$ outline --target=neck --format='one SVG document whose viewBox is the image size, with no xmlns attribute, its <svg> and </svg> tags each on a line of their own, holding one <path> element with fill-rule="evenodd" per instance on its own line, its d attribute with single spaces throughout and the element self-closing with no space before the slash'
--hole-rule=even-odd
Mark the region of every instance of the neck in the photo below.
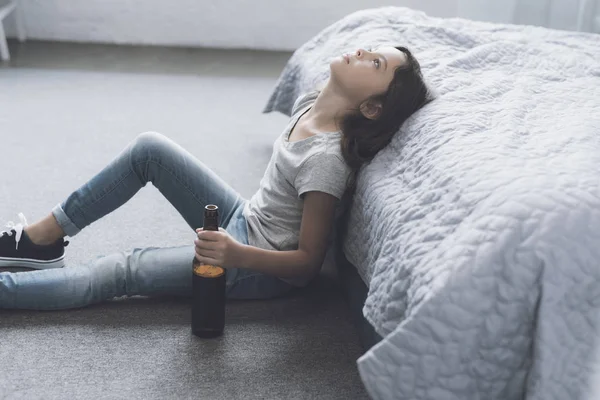
<svg viewBox="0 0 600 400">
<path fill-rule="evenodd" d="M 340 121 L 345 113 L 351 106 L 348 102 L 347 98 L 328 81 L 327 85 L 323 88 L 310 109 L 305 115 L 307 123 L 315 129 L 322 131 L 338 131 L 342 128 L 336 123 L 335 119 L 336 115 Z"/>
</svg>

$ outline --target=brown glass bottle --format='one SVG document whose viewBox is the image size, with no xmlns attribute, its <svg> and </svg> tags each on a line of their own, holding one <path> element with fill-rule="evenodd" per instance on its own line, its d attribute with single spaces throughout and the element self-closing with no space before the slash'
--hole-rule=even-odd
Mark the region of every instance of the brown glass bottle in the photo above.
<svg viewBox="0 0 600 400">
<path fill-rule="evenodd" d="M 192 292 L 192 333 L 198 337 L 207 338 L 216 337 L 222 335 L 224 330 L 225 314 L 226 288 L 226 269 L 218 266 L 208 265 L 201 263 L 194 257 L 193 261 Z M 204 224 L 203 229 L 206 231 L 218 231 L 219 223 L 218 207 L 215 205 L 206 205 L 204 213 Z"/>
</svg>

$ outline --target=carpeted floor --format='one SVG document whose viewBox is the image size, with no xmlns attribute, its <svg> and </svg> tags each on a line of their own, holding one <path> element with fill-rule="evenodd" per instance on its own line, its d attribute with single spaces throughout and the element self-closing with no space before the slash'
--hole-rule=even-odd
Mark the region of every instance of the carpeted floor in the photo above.
<svg viewBox="0 0 600 400">
<path fill-rule="evenodd" d="M 21 211 L 31 223 L 41 218 L 79 186 L 97 173 L 141 131 L 158 131 L 170 137 L 198 157 L 248 199 L 255 192 L 271 154 L 273 142 L 288 120 L 284 115 L 260 113 L 290 53 L 151 48 L 33 42 L 18 45 L 11 41 L 12 62 L 0 65 L 0 231 L 8 220 L 17 221 Z M 190 334 L 190 307 L 186 299 L 141 297 L 121 298 L 85 308 L 65 311 L 34 311 L 0 310 L 0 399 L 366 399 L 355 363 L 362 351 L 334 270 L 327 268 L 311 286 L 280 299 L 265 301 L 228 301 L 225 336 L 204 341 Z M 124 206 L 80 232 L 66 249 L 68 268 L 74 268 L 97 256 L 139 247 L 180 245 L 193 242 L 193 233 L 176 211 L 150 183 Z"/>
</svg>

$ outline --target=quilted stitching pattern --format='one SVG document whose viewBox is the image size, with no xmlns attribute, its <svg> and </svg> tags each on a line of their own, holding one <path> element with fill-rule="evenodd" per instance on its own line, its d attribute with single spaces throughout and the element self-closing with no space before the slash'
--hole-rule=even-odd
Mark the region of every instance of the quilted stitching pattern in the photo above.
<svg viewBox="0 0 600 400">
<path fill-rule="evenodd" d="M 343 250 L 371 287 L 363 312 L 384 340 L 358 359 L 359 373 L 373 399 L 580 399 L 586 392 L 599 325 L 600 284 L 600 35 L 558 31 L 543 28 L 435 18 L 405 8 L 387 7 L 356 12 L 324 29 L 295 52 L 282 73 L 264 112 L 279 111 L 288 115 L 296 98 L 328 79 L 330 60 L 363 45 L 404 44 L 417 55 L 429 84 L 436 89 L 437 99 L 410 119 L 391 143 L 361 173 L 350 224 L 351 228 Z"/>
</svg>

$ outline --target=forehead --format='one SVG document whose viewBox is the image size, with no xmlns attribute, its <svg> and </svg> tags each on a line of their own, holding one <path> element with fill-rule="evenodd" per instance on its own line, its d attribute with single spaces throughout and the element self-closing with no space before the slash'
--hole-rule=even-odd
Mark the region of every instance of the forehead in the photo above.
<svg viewBox="0 0 600 400">
<path fill-rule="evenodd" d="M 373 48 L 373 51 L 383 54 L 388 60 L 389 64 L 395 64 L 400 65 L 406 62 L 406 54 L 392 46 L 378 46 Z"/>
</svg>

